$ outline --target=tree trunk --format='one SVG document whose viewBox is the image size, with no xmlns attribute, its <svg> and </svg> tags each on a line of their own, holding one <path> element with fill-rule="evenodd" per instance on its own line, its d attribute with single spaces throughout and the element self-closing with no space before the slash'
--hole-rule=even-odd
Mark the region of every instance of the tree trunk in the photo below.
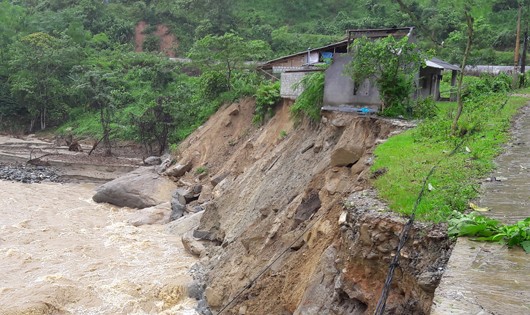
<svg viewBox="0 0 530 315">
<path fill-rule="evenodd" d="M 513 79 L 512 86 L 514 89 L 518 87 L 519 79 L 518 69 L 519 63 L 520 38 L 521 28 L 522 3 L 519 3 L 518 10 L 517 22 L 516 35 L 516 40 L 514 54 L 514 62 Z"/>
<path fill-rule="evenodd" d="M 44 130 L 45 128 L 44 117 L 45 113 L 44 108 L 46 107 L 42 106 L 40 112 L 40 130 Z"/>
<path fill-rule="evenodd" d="M 461 66 L 461 70 L 460 74 L 458 78 L 457 97 L 457 101 L 458 105 L 457 110 L 451 129 L 451 134 L 454 136 L 458 127 L 458 121 L 462 113 L 463 109 L 462 90 L 462 86 L 464 74 L 464 71 L 471 48 L 472 44 L 473 36 L 473 26 L 474 20 L 470 13 L 470 8 L 466 7 L 464 13 L 466 18 L 467 28 L 467 41 L 465 51 L 462 62 Z"/>
<path fill-rule="evenodd" d="M 231 74 L 232 70 L 229 61 L 227 64 L 227 80 L 228 90 L 231 90 L 232 89 L 231 82 Z"/>
<path fill-rule="evenodd" d="M 42 111 L 41 129 L 42 130 L 46 129 L 47 113 L 46 107 L 45 105 Z"/>
<path fill-rule="evenodd" d="M 106 156 L 110 156 L 112 155 L 111 148 L 110 135 L 109 137 L 110 131 L 110 118 L 108 117 L 108 113 L 102 105 L 100 108 L 100 116 L 103 132 L 103 142 L 105 149 L 104 155 Z"/>
<path fill-rule="evenodd" d="M 522 73 L 521 82 L 521 86 L 525 86 L 526 82 L 526 75 L 525 77 L 526 69 L 526 64 L 528 45 L 528 41 L 529 21 L 530 1 L 529 1 L 527 5 L 526 11 L 525 22 L 525 29 L 523 47 L 523 51 L 521 61 L 521 75 Z"/>
</svg>

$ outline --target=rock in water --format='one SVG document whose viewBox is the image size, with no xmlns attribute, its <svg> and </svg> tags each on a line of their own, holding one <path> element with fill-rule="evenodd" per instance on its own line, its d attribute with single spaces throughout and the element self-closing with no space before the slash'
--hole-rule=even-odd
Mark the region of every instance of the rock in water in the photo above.
<svg viewBox="0 0 530 315">
<path fill-rule="evenodd" d="M 199 257 L 203 256 L 206 251 L 206 249 L 202 243 L 198 240 L 193 237 L 193 233 L 191 230 L 182 236 L 181 240 L 183 245 L 187 252 L 191 254 L 192 255 Z"/>
<path fill-rule="evenodd" d="M 141 209 L 154 206 L 166 202 L 171 199 L 172 193 L 176 189 L 176 184 L 167 178 L 158 174 L 153 167 L 142 167 L 103 185 L 97 188 L 96 193 L 93 197 L 93 200 L 98 203 L 105 202 L 118 206 L 123 207 L 137 208 Z"/>
<path fill-rule="evenodd" d="M 173 221 L 183 216 L 186 208 L 185 203 L 183 204 L 179 199 L 178 195 L 174 194 L 171 200 L 171 208 L 170 221 Z"/>
<path fill-rule="evenodd" d="M 170 222 L 171 206 L 169 202 L 168 202 L 152 207 L 142 209 L 134 213 L 130 216 L 128 221 L 131 225 L 136 226 L 148 225 L 159 224 L 165 224 Z"/>
<path fill-rule="evenodd" d="M 155 165 L 159 165 L 163 162 L 162 161 L 161 157 L 155 156 L 151 156 L 144 159 L 144 164 L 148 165 L 157 166 Z"/>
</svg>

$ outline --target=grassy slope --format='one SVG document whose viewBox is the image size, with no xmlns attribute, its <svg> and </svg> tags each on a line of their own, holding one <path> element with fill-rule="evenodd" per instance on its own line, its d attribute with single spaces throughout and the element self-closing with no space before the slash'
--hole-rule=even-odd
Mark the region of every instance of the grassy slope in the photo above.
<svg viewBox="0 0 530 315">
<path fill-rule="evenodd" d="M 452 103 L 439 103 L 440 117 L 431 123 L 425 123 L 417 128 L 391 138 L 375 150 L 376 160 L 372 170 L 386 168 L 388 172 L 374 181 L 381 197 L 388 201 L 392 210 L 404 214 L 410 214 L 424 179 L 433 166 L 440 163 L 429 182 L 435 188 L 431 191 L 427 191 L 418 209 L 418 215 L 421 220 L 440 222 L 446 221 L 453 210 L 467 210 L 468 202 L 479 194 L 480 179 L 486 177 L 494 168 L 493 159 L 502 151 L 502 146 L 509 138 L 509 131 L 511 119 L 528 100 L 520 97 L 510 97 L 505 106 L 501 109 L 503 101 L 492 99 L 488 110 L 477 110 L 480 114 L 477 118 L 484 122 L 478 131 L 470 136 L 466 136 L 464 144 L 451 158 L 449 154 L 461 140 L 450 137 L 429 139 L 426 135 L 432 132 L 447 132 L 450 125 L 450 115 L 456 105 Z M 465 123 L 466 116 L 461 119 Z"/>
</svg>

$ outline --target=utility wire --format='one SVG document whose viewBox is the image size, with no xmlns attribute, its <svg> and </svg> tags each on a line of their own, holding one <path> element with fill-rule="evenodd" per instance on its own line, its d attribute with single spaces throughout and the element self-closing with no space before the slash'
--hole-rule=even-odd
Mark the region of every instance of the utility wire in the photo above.
<svg viewBox="0 0 530 315">
<path fill-rule="evenodd" d="M 400 240 L 397 248 L 396 253 L 391 262 L 380 298 L 378 302 L 375 310 L 373 315 L 383 315 L 385 310 L 387 300 L 394 274 L 395 268 L 399 266 L 399 259 L 401 251 L 405 244 L 408 239 L 409 232 L 412 227 L 415 220 L 416 211 L 419 204 L 424 194 L 427 183 L 429 179 L 433 174 L 436 169 L 442 161 L 442 159 L 437 162 L 436 166 L 433 166 L 428 174 L 425 178 L 423 183 L 422 188 L 416 200 L 410 217 L 408 221 L 405 225 L 400 235 Z M 454 155 L 463 144 L 465 140 L 464 138 L 455 148 L 452 152 L 449 153 L 448 157 Z"/>
<path fill-rule="evenodd" d="M 391 262 L 384 288 L 376 309 L 375 315 L 382 315 L 384 311 L 395 268 L 399 265 L 399 258 L 401 249 L 403 248 L 408 238 L 408 234 L 412 226 L 415 219 L 415 212 L 423 196 L 428 179 L 431 177 L 435 170 L 442 160 L 440 160 L 430 171 L 425 179 L 419 195 L 415 203 L 413 211 L 409 220 L 403 229 L 400 235 L 400 241 L 398 245 L 397 253 L 394 257 L 392 262 Z M 270 269 L 272 265 L 276 262 L 296 243 L 303 237 L 307 231 L 313 227 L 320 218 L 310 223 L 303 232 L 270 263 L 261 271 L 242 289 L 224 306 L 220 309 L 217 315 L 221 314 L 246 291 L 250 289 L 253 285 L 264 273 Z M 462 140 L 448 156 L 452 156 L 461 147 L 465 140 Z"/>
</svg>

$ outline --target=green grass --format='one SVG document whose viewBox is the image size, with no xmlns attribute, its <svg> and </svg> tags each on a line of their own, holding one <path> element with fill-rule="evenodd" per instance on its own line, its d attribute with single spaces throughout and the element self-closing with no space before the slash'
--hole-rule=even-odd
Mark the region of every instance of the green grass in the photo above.
<svg viewBox="0 0 530 315">
<path fill-rule="evenodd" d="M 90 112 L 86 112 L 75 116 L 75 118 L 68 122 L 60 126 L 57 130 L 58 133 L 63 134 L 70 133 L 76 136 L 84 137 L 97 138 L 101 137 L 102 133 L 102 128 L 100 123 L 99 116 L 97 112 Z"/>
<path fill-rule="evenodd" d="M 417 210 L 418 219 L 423 221 L 446 222 L 455 210 L 462 211 L 468 209 L 468 201 L 478 196 L 481 179 L 485 177 L 494 169 L 493 159 L 502 151 L 502 144 L 508 140 L 511 119 L 528 100 L 520 97 L 510 97 L 506 105 L 502 106 L 505 98 L 493 95 L 479 100 L 479 104 L 468 103 L 461 120 L 461 126 L 469 131 L 462 138 L 449 136 L 452 117 L 456 103 L 438 103 L 439 115 L 433 119 L 422 122 L 418 127 L 391 138 L 375 150 L 376 159 L 371 171 L 386 168 L 387 172 L 373 182 L 380 196 L 388 202 L 392 210 L 401 214 L 410 214 L 421 188 L 424 179 L 434 165 L 439 165 L 429 181 L 434 189 L 426 192 Z M 463 139 L 464 143 L 453 156 L 448 155 Z"/>
</svg>

